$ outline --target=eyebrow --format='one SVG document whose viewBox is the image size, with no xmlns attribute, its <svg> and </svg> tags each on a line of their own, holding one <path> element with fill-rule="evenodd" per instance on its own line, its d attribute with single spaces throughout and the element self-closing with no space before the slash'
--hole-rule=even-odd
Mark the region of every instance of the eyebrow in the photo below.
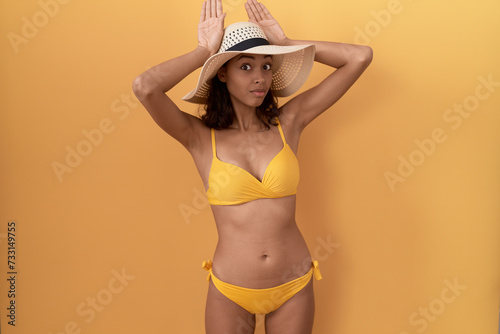
<svg viewBox="0 0 500 334">
<path fill-rule="evenodd" d="M 254 60 L 256 59 L 255 56 L 242 54 L 242 55 L 239 56 L 237 60 L 239 60 L 243 58 L 249 58 Z M 272 60 L 272 56 L 270 55 L 265 55 L 264 59 L 265 58 L 271 58 Z"/>
</svg>

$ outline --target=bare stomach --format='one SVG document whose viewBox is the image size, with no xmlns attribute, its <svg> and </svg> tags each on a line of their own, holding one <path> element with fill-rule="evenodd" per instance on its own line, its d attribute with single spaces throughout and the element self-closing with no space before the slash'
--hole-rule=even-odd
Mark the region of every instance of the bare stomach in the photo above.
<svg viewBox="0 0 500 334">
<path fill-rule="evenodd" d="M 217 226 L 219 238 L 213 260 L 213 272 L 216 277 L 225 282 L 248 288 L 266 288 L 280 285 L 303 275 L 311 268 L 311 258 L 305 242 L 295 222 L 295 196 L 289 196 L 284 198 L 274 199 L 261 199 L 236 206 L 211 206 Z"/>
</svg>

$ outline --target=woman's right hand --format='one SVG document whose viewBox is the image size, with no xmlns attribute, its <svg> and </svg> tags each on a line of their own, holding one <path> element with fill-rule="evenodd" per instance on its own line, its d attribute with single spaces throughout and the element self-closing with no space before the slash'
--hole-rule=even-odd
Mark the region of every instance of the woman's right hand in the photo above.
<svg viewBox="0 0 500 334">
<path fill-rule="evenodd" d="M 224 31 L 224 20 L 227 13 L 223 13 L 222 4 L 221 0 L 207 0 L 203 2 L 198 29 L 198 46 L 207 49 L 209 52 L 210 56 L 217 52 L 221 43 Z"/>
</svg>

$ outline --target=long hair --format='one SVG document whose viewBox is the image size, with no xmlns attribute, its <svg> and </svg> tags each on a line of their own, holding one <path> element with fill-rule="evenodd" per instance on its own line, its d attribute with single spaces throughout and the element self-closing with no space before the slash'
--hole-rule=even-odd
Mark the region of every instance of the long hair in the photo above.
<svg viewBox="0 0 500 334">
<path fill-rule="evenodd" d="M 209 90 L 206 104 L 204 106 L 205 114 L 201 115 L 201 118 L 207 127 L 218 129 L 225 129 L 232 123 L 235 115 L 230 97 L 230 95 L 225 83 L 220 81 L 217 75 L 209 82 Z M 269 90 L 262 104 L 256 108 L 256 116 L 265 124 L 268 129 L 270 128 L 268 124 L 277 125 L 276 117 L 280 114 L 278 107 L 277 99 L 273 91 Z"/>
</svg>

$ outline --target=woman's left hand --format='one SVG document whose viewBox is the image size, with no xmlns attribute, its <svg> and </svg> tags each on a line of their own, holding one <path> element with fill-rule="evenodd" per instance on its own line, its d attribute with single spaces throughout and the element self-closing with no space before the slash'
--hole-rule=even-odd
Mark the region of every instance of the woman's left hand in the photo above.
<svg viewBox="0 0 500 334">
<path fill-rule="evenodd" d="M 245 6 L 250 22 L 258 24 L 265 34 L 271 44 L 276 45 L 282 45 L 287 39 L 286 35 L 278 23 L 263 4 L 258 2 L 257 0 L 247 0 Z"/>
</svg>

